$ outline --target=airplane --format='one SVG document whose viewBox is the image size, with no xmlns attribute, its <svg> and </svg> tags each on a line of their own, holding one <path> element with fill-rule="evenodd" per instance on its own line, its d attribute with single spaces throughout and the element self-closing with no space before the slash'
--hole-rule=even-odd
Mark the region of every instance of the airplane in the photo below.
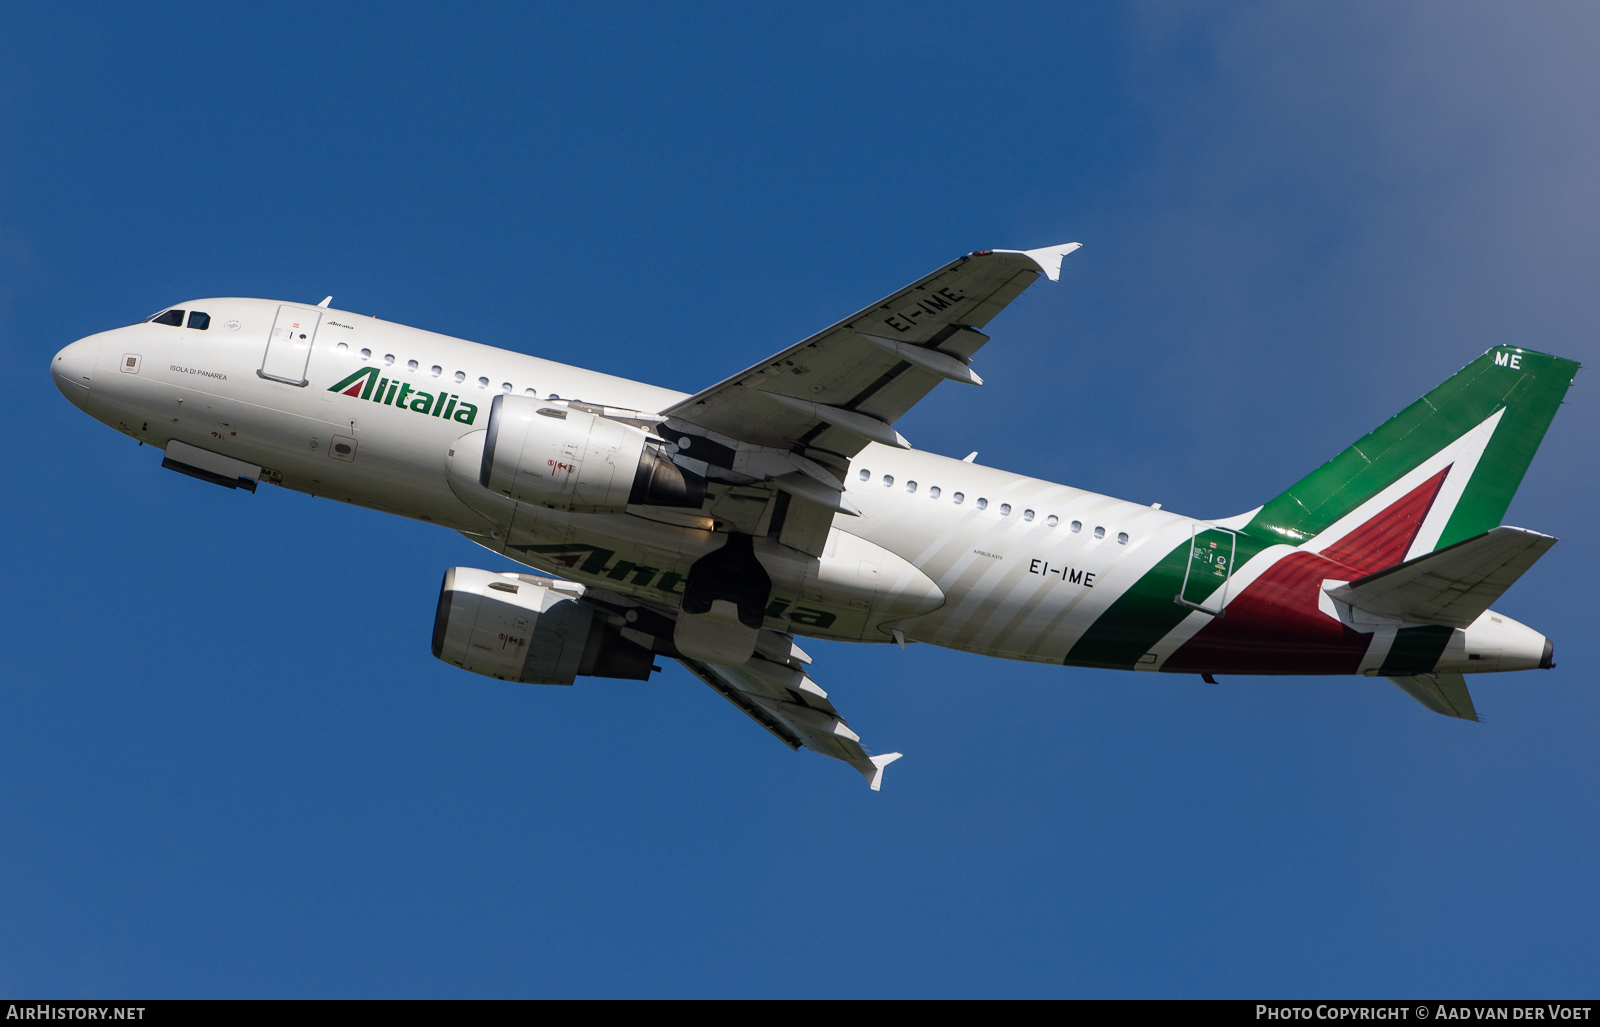
<svg viewBox="0 0 1600 1027">
<path fill-rule="evenodd" d="M 1040 277 L 1056 281 L 1073 243 L 1023 251 L 985 250 L 967 254 L 843 320 L 694 395 L 380 320 L 320 304 L 245 298 L 196 299 L 67 345 L 50 362 L 54 383 L 72 404 L 110 427 L 163 451 L 162 467 L 249 493 L 261 482 L 449 527 L 524 570 L 447 569 L 440 592 L 430 648 L 442 662 L 502 681 L 571 686 L 578 676 L 646 680 L 672 658 L 784 743 L 849 763 L 876 789 L 899 752 L 871 753 L 816 681 L 799 638 L 890 644 L 917 642 L 1012 660 L 1186 675 L 1349 675 L 1388 678 L 1429 711 L 1477 721 L 1464 675 L 1554 667 L 1552 641 L 1490 607 L 1557 539 L 1500 522 L 1580 364 L 1517 346 L 1499 344 L 1274 499 L 1234 517 L 1204 519 L 914 449 L 893 424 L 941 382 L 982 385 L 971 365 L 989 322 Z"/>
</svg>

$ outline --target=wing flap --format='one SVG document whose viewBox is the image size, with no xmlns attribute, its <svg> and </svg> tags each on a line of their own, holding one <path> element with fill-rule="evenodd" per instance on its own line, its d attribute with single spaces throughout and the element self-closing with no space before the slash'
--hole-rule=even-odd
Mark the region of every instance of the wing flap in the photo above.
<svg viewBox="0 0 1600 1027">
<path fill-rule="evenodd" d="M 1351 582 L 1326 589 L 1329 597 L 1369 614 L 1406 621 L 1467 628 L 1559 540 L 1553 537 L 1517 527 L 1503 526 Z"/>
</svg>

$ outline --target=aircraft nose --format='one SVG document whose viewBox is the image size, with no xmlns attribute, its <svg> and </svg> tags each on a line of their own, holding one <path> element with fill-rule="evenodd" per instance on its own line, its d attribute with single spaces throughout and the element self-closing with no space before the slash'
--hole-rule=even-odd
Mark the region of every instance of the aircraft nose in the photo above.
<svg viewBox="0 0 1600 1027">
<path fill-rule="evenodd" d="M 91 337 L 70 344 L 59 351 L 51 361 L 51 376 L 57 387 L 68 400 L 81 409 L 86 404 L 95 365 L 99 355 L 100 339 Z"/>
</svg>

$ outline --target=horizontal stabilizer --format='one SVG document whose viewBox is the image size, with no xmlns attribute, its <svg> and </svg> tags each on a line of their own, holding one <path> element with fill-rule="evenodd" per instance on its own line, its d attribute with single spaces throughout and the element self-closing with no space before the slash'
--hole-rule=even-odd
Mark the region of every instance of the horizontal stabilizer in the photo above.
<svg viewBox="0 0 1600 1027">
<path fill-rule="evenodd" d="M 1413 622 L 1467 628 L 1557 541 L 1554 537 L 1516 527 L 1500 526 L 1481 534 L 1351 582 L 1326 589 L 1330 597 L 1371 615 Z"/>
<path fill-rule="evenodd" d="M 1442 673 L 1389 678 L 1392 682 L 1426 708 L 1443 715 L 1477 722 L 1479 718 L 1476 712 L 1462 673 Z"/>
</svg>

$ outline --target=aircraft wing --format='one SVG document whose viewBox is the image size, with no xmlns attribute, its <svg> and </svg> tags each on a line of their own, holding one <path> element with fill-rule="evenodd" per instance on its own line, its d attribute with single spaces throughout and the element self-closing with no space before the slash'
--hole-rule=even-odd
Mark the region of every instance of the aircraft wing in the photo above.
<svg viewBox="0 0 1600 1027">
<path fill-rule="evenodd" d="M 900 752 L 872 756 L 860 745 L 860 739 L 833 707 L 826 694 L 806 673 L 799 648 L 788 645 L 794 655 L 788 657 L 767 643 L 746 664 L 733 668 L 680 657 L 679 662 L 725 698 L 793 749 L 804 747 L 851 765 L 861 773 L 873 791 L 880 790 L 883 768 L 901 757 Z M 778 633 L 763 631 L 764 642 Z"/>
<path fill-rule="evenodd" d="M 1026 251 L 982 251 L 964 256 L 865 309 L 758 364 L 663 411 L 668 417 L 666 427 L 691 436 L 690 456 L 697 427 L 745 444 L 799 453 L 840 470 L 869 440 L 904 447 L 908 444 L 890 426 L 943 379 L 982 384 L 968 366 L 971 357 L 989 338 L 978 330 L 1042 275 L 1057 280 L 1062 257 L 1080 246 L 1073 243 Z"/>
</svg>

